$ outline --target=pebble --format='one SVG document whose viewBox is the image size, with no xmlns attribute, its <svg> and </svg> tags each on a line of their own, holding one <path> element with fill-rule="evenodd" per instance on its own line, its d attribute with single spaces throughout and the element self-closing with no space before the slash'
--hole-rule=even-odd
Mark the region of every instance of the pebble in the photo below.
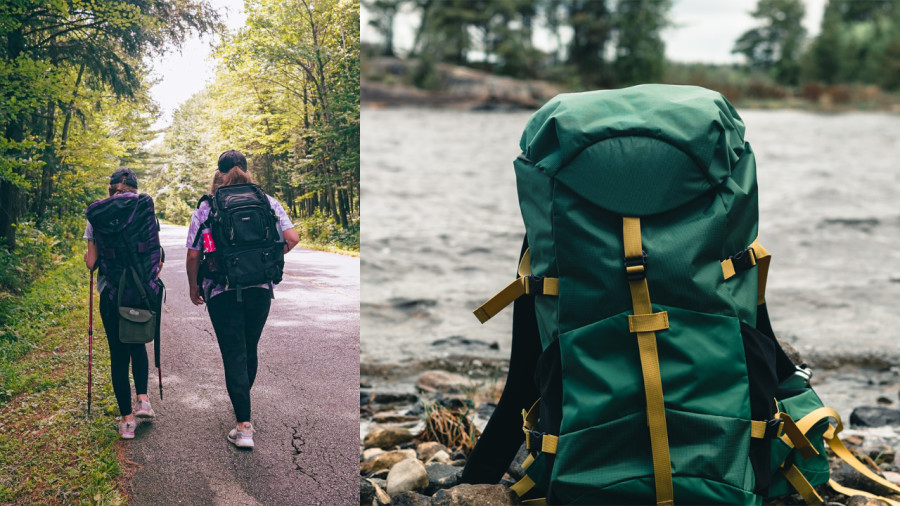
<svg viewBox="0 0 900 506">
<path fill-rule="evenodd" d="M 449 464 L 451 461 L 450 455 L 446 451 L 442 450 L 436 453 L 430 458 L 425 461 L 427 463 L 431 463 L 433 462 Z"/>
<path fill-rule="evenodd" d="M 443 444 L 431 441 L 433 442 L 423 442 L 416 447 L 417 459 L 427 462 L 434 454 L 440 451 L 450 452 Z"/>
<path fill-rule="evenodd" d="M 409 442 L 414 439 L 414 435 L 406 429 L 393 427 L 387 427 L 373 430 L 366 435 L 363 441 L 364 448 L 380 448 L 386 450 Z"/>
<path fill-rule="evenodd" d="M 370 505 L 375 497 L 376 489 L 375 485 L 368 480 L 361 477 L 360 480 L 360 505 Z"/>
<path fill-rule="evenodd" d="M 361 463 L 360 472 L 366 475 L 384 469 L 390 469 L 396 464 L 404 460 L 417 458 L 415 450 L 398 450 L 383 453 L 375 456 L 371 459 Z"/>
<path fill-rule="evenodd" d="M 425 466 L 429 479 L 429 483 L 425 494 L 432 495 L 439 490 L 450 488 L 456 486 L 459 482 L 462 470 L 457 467 L 441 463 L 430 463 Z"/>
<path fill-rule="evenodd" d="M 900 484 L 900 473 L 892 471 L 885 471 L 881 474 L 883 474 L 885 478 L 886 479 L 891 482 L 896 484 Z"/>
<path fill-rule="evenodd" d="M 880 500 L 873 498 L 861 495 L 857 495 L 852 497 L 847 501 L 846 506 L 884 506 L 885 503 Z"/>
<path fill-rule="evenodd" d="M 372 418 L 373 423 L 382 424 L 397 423 L 399 424 L 419 421 L 419 417 L 415 416 L 391 412 L 385 413 L 376 413 Z"/>
<path fill-rule="evenodd" d="M 392 497 L 391 506 L 430 506 L 431 502 L 430 498 L 424 495 L 411 491 L 407 491 Z"/>
<path fill-rule="evenodd" d="M 888 425 L 900 425 L 900 410 L 888 408 L 880 406 L 865 406 L 856 408 L 851 412 L 850 419 L 850 425 L 856 427 L 876 427 Z"/>
<path fill-rule="evenodd" d="M 391 469 L 387 478 L 387 492 L 392 497 L 408 491 L 421 492 L 425 490 L 429 483 L 428 475 L 424 465 L 416 459 L 408 459 L 395 464 Z"/>
<path fill-rule="evenodd" d="M 441 370 L 430 370 L 422 373 L 418 379 L 416 385 L 419 390 L 427 392 L 461 393 L 466 389 L 473 387 L 473 381 L 467 377 L 462 375 Z"/>
<path fill-rule="evenodd" d="M 432 497 L 432 506 L 511 506 L 518 502 L 514 493 L 502 485 L 480 485 L 462 484 L 449 489 L 439 490 Z"/>
<path fill-rule="evenodd" d="M 368 448 L 362 452 L 362 456 L 361 461 L 365 461 L 373 459 L 377 455 L 385 453 L 385 451 L 380 448 Z"/>
<path fill-rule="evenodd" d="M 375 485 L 375 498 L 373 504 L 378 506 L 382 506 L 386 505 L 391 504 L 391 497 L 384 489 L 377 485 Z"/>
</svg>

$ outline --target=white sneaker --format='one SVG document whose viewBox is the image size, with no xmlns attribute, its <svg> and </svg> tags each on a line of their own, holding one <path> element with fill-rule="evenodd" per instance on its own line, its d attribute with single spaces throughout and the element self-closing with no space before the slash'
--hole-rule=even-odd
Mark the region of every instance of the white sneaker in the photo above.
<svg viewBox="0 0 900 506">
<path fill-rule="evenodd" d="M 227 437 L 228 441 L 241 448 L 254 448 L 253 433 L 252 425 L 248 434 L 235 428 L 231 430 Z"/>
<path fill-rule="evenodd" d="M 123 421 L 119 423 L 119 431 L 121 439 L 134 439 L 135 435 L 135 431 L 138 421 L 134 420 L 129 422 Z"/>
<path fill-rule="evenodd" d="M 155 417 L 155 413 L 153 410 L 149 401 L 138 400 L 134 406 L 133 410 L 135 417 L 145 419 L 151 419 Z"/>
</svg>

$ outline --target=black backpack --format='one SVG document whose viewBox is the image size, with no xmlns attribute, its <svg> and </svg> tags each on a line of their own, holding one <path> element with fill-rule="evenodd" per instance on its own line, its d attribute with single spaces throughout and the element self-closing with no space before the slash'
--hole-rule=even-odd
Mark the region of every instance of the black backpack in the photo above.
<svg viewBox="0 0 900 506">
<path fill-rule="evenodd" d="M 237 289 L 237 300 L 242 301 L 241 291 L 244 287 L 262 284 L 277 284 L 282 280 L 284 262 L 283 241 L 277 218 L 265 193 L 256 184 L 240 184 L 220 187 L 213 195 L 204 195 L 198 203 L 198 209 L 204 200 L 209 202 L 211 212 L 198 231 L 193 245 L 199 244 L 204 229 L 211 229 L 215 251 L 205 251 L 199 274 L 200 279 L 211 279 L 217 284 Z"/>
</svg>

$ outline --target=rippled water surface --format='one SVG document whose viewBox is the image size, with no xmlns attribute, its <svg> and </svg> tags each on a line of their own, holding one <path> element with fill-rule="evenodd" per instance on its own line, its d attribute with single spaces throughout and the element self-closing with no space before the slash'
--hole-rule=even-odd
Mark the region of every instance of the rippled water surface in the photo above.
<svg viewBox="0 0 900 506">
<path fill-rule="evenodd" d="M 511 281 L 524 231 L 517 200 L 512 160 L 517 156 L 519 136 L 530 113 L 490 113 L 412 109 L 365 109 L 362 113 L 362 240 L 361 349 L 363 362 L 401 362 L 458 353 L 502 358 L 509 355 L 511 312 L 507 310 L 482 326 L 470 311 Z M 794 111 L 742 111 L 748 139 L 756 153 L 760 194 L 760 239 L 773 255 L 767 296 L 775 330 L 805 353 L 821 357 L 900 357 L 900 116 L 872 113 L 828 115 Z"/>
</svg>

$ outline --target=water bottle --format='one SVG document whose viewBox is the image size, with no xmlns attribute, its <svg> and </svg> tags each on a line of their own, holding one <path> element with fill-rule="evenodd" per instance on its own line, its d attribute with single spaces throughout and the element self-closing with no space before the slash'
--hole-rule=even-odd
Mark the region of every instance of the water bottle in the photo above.
<svg viewBox="0 0 900 506">
<path fill-rule="evenodd" d="M 209 253 L 214 252 L 216 249 L 215 245 L 210 228 L 205 228 L 202 232 L 204 252 Z"/>
<path fill-rule="evenodd" d="M 275 227 L 277 232 L 278 238 L 278 242 L 284 243 L 285 241 L 284 239 L 282 227 L 280 223 L 280 220 L 277 220 L 276 223 Z"/>
</svg>

